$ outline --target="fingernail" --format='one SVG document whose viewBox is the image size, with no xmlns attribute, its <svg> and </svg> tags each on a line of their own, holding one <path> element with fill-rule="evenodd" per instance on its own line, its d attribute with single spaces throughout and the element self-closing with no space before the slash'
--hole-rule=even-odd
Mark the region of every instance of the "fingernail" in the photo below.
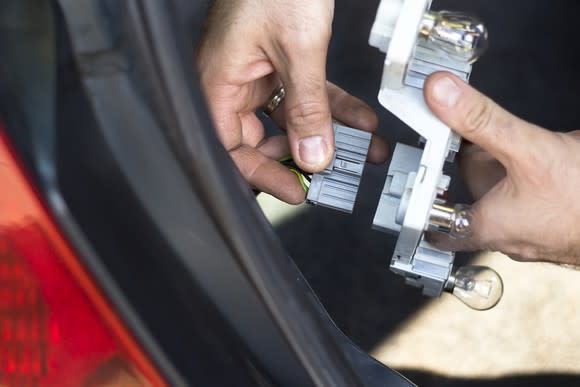
<svg viewBox="0 0 580 387">
<path fill-rule="evenodd" d="M 432 88 L 432 96 L 435 101 L 439 104 L 445 107 L 451 108 L 455 106 L 461 95 L 461 90 L 455 82 L 451 78 L 447 77 L 443 77 L 436 80 Z"/>
<path fill-rule="evenodd" d="M 328 158 L 326 157 L 328 148 L 324 139 L 320 136 L 312 136 L 304 138 L 299 141 L 299 154 L 300 158 L 304 163 L 309 164 L 314 166 L 318 166 Z"/>
</svg>

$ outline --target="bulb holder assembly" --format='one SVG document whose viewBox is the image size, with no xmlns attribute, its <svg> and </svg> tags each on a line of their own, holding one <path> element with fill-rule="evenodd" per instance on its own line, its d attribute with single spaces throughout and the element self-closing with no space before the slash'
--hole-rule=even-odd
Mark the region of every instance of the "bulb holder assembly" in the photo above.
<svg viewBox="0 0 580 387">
<path fill-rule="evenodd" d="M 488 32 L 480 20 L 464 13 L 445 11 L 437 12 L 430 10 L 431 0 L 381 0 L 369 40 L 370 44 L 386 54 L 382 79 L 378 99 L 383 106 L 419 135 L 421 147 L 397 144 L 394 151 L 373 223 L 373 228 L 398 235 L 390 266 L 392 271 L 404 277 L 408 284 L 421 288 L 426 296 L 440 296 L 446 289 L 475 310 L 489 309 L 498 303 L 503 291 L 503 283 L 498 274 L 491 269 L 482 267 L 462 267 L 453 274 L 454 253 L 440 250 L 425 239 L 425 232 L 441 232 L 457 239 L 469 238 L 474 230 L 470 206 L 450 204 L 444 200 L 452 180 L 443 173 L 445 163 L 453 163 L 461 145 L 461 137 L 433 115 L 423 99 L 423 85 L 428 76 L 439 71 L 451 72 L 468 83 L 474 62 L 481 57 L 488 45 Z"/>
<path fill-rule="evenodd" d="M 474 230 L 471 208 L 463 204 L 453 205 L 444 200 L 451 183 L 451 177 L 443 174 L 445 163 L 453 163 L 461 145 L 462 138 L 433 115 L 423 99 L 423 86 L 428 76 L 439 71 L 451 72 L 468 83 L 474 62 L 483 54 L 488 44 L 488 34 L 484 25 L 476 18 L 462 13 L 445 11 L 435 12 L 430 10 L 431 0 L 381 0 L 369 40 L 370 44 L 386 54 L 382 79 L 378 99 L 383 106 L 419 135 L 420 148 L 396 143 L 374 218 L 372 228 L 398 236 L 390 263 L 390 270 L 405 278 L 406 283 L 422 289 L 424 295 L 437 297 L 447 290 L 474 310 L 485 310 L 497 305 L 503 293 L 503 283 L 499 274 L 490 268 L 479 266 L 464 266 L 453 272 L 454 253 L 440 250 L 425 238 L 426 231 L 444 233 L 455 239 L 469 238 Z M 370 134 L 335 124 L 336 152 L 334 160 L 324 171 L 313 175 L 307 199 L 310 203 L 349 213 L 353 210 L 370 142 Z"/>
</svg>

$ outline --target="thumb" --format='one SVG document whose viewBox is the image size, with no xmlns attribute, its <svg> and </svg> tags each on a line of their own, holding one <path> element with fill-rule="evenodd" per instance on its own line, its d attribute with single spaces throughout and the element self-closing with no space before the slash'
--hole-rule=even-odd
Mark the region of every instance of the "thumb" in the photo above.
<svg viewBox="0 0 580 387">
<path fill-rule="evenodd" d="M 317 49 L 311 49 L 294 51 L 288 55 L 282 68 L 277 68 L 286 91 L 286 95 L 284 104 L 286 125 L 292 156 L 299 167 L 309 172 L 317 172 L 324 169 L 331 162 L 334 152 L 334 138 L 329 101 L 327 89 L 325 65 L 326 59 L 326 50 L 324 46 Z"/>
<path fill-rule="evenodd" d="M 480 146 L 502 163 L 506 167 L 528 151 L 533 140 L 539 133 L 538 128 L 514 116 L 500 107 L 490 99 L 453 75 L 448 73 L 436 73 L 428 78 L 424 88 L 425 100 L 432 111 L 446 124 L 464 138 Z"/>
</svg>

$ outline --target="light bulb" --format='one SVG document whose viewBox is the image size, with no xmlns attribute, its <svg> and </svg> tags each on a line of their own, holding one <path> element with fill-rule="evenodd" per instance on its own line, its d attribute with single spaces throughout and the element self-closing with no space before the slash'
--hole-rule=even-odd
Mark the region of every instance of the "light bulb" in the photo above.
<svg viewBox="0 0 580 387">
<path fill-rule="evenodd" d="M 472 217 L 469 205 L 462 204 L 458 204 L 454 206 L 446 203 L 434 203 L 431 209 L 429 223 L 437 228 L 438 231 L 447 233 L 452 237 L 456 239 L 461 239 L 466 238 L 472 235 Z"/>
<path fill-rule="evenodd" d="M 470 206 L 465 204 L 457 204 L 454 208 L 454 216 L 452 222 L 452 226 L 450 231 L 450 235 L 455 238 L 458 239 L 466 238 L 471 236 L 473 232 L 472 227 L 473 220 Z"/>
<path fill-rule="evenodd" d="M 497 272 L 486 266 L 461 266 L 450 280 L 453 286 L 452 293 L 455 296 L 472 309 L 479 310 L 486 310 L 494 307 L 499 301 L 503 294 L 503 283 L 501 278 Z"/>
<path fill-rule="evenodd" d="M 421 26 L 420 32 L 420 36 L 427 40 L 431 46 L 444 52 L 452 59 L 464 62 L 471 63 L 475 62 L 484 52 L 488 46 L 488 32 L 484 25 L 476 18 L 465 13 L 445 11 L 435 12 L 429 11 L 424 15 Z"/>
</svg>

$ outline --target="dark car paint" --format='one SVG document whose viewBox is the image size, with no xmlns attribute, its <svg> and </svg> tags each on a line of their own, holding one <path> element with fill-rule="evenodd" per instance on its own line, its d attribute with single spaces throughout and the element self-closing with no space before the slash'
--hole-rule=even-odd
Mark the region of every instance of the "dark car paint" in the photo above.
<svg viewBox="0 0 580 387">
<path fill-rule="evenodd" d="M 50 209 L 82 258 L 140 342 L 171 385 L 229 385 L 340 386 L 411 385 L 405 379 L 356 348 L 333 323 L 285 251 L 216 138 L 208 118 L 198 82 L 191 75 L 192 47 L 170 2 L 149 1 L 63 0 L 58 2 L 23 0 L 5 5 L 14 11 L 34 13 L 35 23 L 22 22 L 18 29 L 13 28 L 16 18 L 2 24 L 0 51 L 15 55 L 3 63 L 1 111 L 9 133 L 35 179 Z"/>
</svg>

